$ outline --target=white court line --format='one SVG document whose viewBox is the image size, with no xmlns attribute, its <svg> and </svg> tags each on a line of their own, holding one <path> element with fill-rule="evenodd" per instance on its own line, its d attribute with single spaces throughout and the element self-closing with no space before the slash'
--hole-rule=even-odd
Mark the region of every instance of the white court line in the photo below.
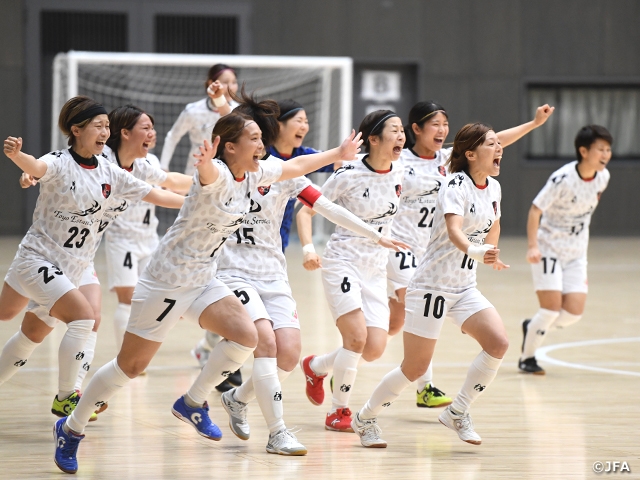
<svg viewBox="0 0 640 480">
<path fill-rule="evenodd" d="M 556 350 L 570 348 L 586 347 L 597 345 L 640 342 L 640 337 L 633 337 L 629 338 L 602 339 L 552 345 L 539 348 L 536 352 L 536 359 L 556 365 L 577 369 L 593 371 L 603 373 L 608 373 L 640 377 L 640 372 L 633 372 L 622 370 L 602 368 L 558 360 L 548 356 L 547 353 Z"/>
</svg>

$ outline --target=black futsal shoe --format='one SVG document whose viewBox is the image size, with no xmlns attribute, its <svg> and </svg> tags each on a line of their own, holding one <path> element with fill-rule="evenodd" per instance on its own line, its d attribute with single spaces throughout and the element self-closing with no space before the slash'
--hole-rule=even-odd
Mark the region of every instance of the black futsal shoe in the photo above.
<svg viewBox="0 0 640 480">
<path fill-rule="evenodd" d="M 226 379 L 221 383 L 215 387 L 216 390 L 223 393 L 232 389 L 235 387 L 239 387 L 242 383 L 242 378 L 241 373 L 239 369 L 234 372 Z"/>
<path fill-rule="evenodd" d="M 524 360 L 520 360 L 518 366 L 519 370 L 523 373 L 527 373 L 537 375 L 545 375 L 545 370 L 538 365 L 535 357 L 531 357 Z"/>
</svg>

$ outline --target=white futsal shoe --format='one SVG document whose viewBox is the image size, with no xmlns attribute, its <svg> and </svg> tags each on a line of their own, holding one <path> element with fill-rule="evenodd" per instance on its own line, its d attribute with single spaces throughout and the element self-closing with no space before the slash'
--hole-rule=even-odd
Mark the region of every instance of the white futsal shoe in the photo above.
<svg viewBox="0 0 640 480">
<path fill-rule="evenodd" d="M 307 449 L 297 439 L 294 434 L 285 428 L 284 428 L 273 434 L 270 434 L 266 449 L 268 453 L 290 456 L 302 456 L 307 454 Z"/>
<path fill-rule="evenodd" d="M 224 392 L 221 396 L 221 401 L 222 405 L 229 415 L 229 427 L 236 436 L 242 440 L 248 440 L 250 437 L 250 427 L 247 421 L 247 404 L 239 401 L 234 398 L 235 387 L 231 390 Z"/>
<path fill-rule="evenodd" d="M 446 407 L 439 417 L 440 423 L 453 430 L 458 434 L 459 438 L 465 442 L 476 445 L 481 445 L 481 438 L 474 430 L 473 423 L 469 414 L 467 413 L 459 415 L 453 412 L 450 407 Z"/>
<path fill-rule="evenodd" d="M 363 446 L 369 448 L 387 448 L 387 442 L 381 438 L 380 439 L 381 430 L 377 423 L 377 418 L 362 420 L 357 412 L 352 421 L 351 425 L 353 429 L 359 436 Z"/>
</svg>

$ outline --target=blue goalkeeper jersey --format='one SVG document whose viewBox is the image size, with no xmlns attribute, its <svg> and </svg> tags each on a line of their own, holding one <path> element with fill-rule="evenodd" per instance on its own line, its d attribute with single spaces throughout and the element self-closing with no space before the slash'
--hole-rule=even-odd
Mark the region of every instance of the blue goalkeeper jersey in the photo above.
<svg viewBox="0 0 640 480">
<path fill-rule="evenodd" d="M 288 201 L 286 206 L 280 230 L 283 252 L 284 252 L 289 242 L 289 236 L 294 212 L 295 198 Z M 290 157 L 279 152 L 272 146 L 267 149 L 270 155 L 277 157 L 285 161 L 298 156 L 318 153 L 318 150 L 308 147 L 302 146 L 294 149 Z M 333 172 L 333 165 L 331 164 L 318 169 L 316 172 Z"/>
</svg>

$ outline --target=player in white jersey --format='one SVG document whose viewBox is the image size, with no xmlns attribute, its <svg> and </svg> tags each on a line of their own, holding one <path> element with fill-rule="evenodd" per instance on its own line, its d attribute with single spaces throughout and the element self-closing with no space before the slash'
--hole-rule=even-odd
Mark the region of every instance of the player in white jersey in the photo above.
<svg viewBox="0 0 640 480">
<path fill-rule="evenodd" d="M 160 169 L 157 159 L 155 167 L 147 157 L 155 137 L 155 131 L 153 127 L 153 118 L 135 106 L 129 105 L 114 109 L 109 115 L 110 136 L 100 156 L 116 166 L 129 172 L 135 177 L 144 182 L 165 187 L 171 190 L 187 191 L 192 182 L 192 178 L 176 172 L 167 173 Z M 145 259 L 139 255 L 139 245 L 151 244 L 146 247 L 152 251 L 157 246 L 156 219 L 153 229 L 154 237 L 144 228 L 146 213 L 156 208 L 152 203 L 122 200 L 109 211 L 114 220 L 102 224 L 98 235 L 104 234 L 107 240 L 106 251 L 110 286 L 119 285 L 112 277 L 114 271 L 124 263 L 125 272 L 127 263 L 137 263 Z M 79 289 L 92 306 L 95 316 L 95 323 L 83 350 L 82 365 L 78 372 L 74 389 L 77 394 L 63 399 L 54 398 L 52 412 L 59 416 L 67 416 L 77 403 L 85 376 L 89 370 L 94 356 L 97 339 L 97 332 L 101 322 L 101 307 L 102 299 L 99 281 L 92 263 L 83 274 L 79 284 Z M 129 311 L 134 282 L 128 293 L 125 287 L 116 287 L 119 298 L 128 298 Z M 117 346 L 121 344 L 128 317 L 128 311 L 123 326 L 115 325 Z M 38 182 L 24 172 L 20 181 L 23 187 L 34 185 Z M 54 318 L 38 317 L 46 324 L 50 326 L 58 322 Z M 38 338 L 40 343 L 50 330 L 43 328 Z M 118 258 L 117 253 L 124 247 L 123 258 Z M 107 408 L 106 403 L 96 412 L 99 413 Z M 117 324 L 118 310 L 113 324 Z M 121 273 L 117 278 L 128 278 Z M 115 229 L 117 234 L 109 236 Z M 90 419 L 97 420 L 97 414 Z M 96 240 L 95 247 L 100 243 Z M 118 265 L 114 267 L 114 260 Z M 39 321 L 35 325 L 42 325 Z"/>
<path fill-rule="evenodd" d="M 157 231 L 158 221 L 155 215 L 155 205 L 145 202 L 128 203 L 126 210 L 105 231 L 105 248 L 107 263 L 109 289 L 116 292 L 118 303 L 113 319 L 113 324 L 118 350 L 122 342 L 130 314 L 133 291 L 139 277 L 159 242 Z M 135 105 L 126 105 L 114 109 L 109 115 L 111 134 L 103 153 L 113 163 L 143 181 L 179 193 L 187 193 L 192 183 L 192 177 L 176 172 L 166 172 L 161 169 L 157 158 L 148 152 L 155 144 L 154 118 Z"/>
<path fill-rule="evenodd" d="M 390 252 L 387 269 L 390 286 L 392 293 L 389 303 L 390 311 L 390 335 L 394 335 L 400 331 L 404 323 L 405 311 L 404 301 L 406 289 L 417 265 L 423 257 L 430 237 L 437 196 L 446 175 L 445 165 L 451 153 L 451 148 L 442 148 L 449 133 L 448 116 L 441 104 L 431 101 L 417 103 L 410 111 L 408 124 L 405 128 L 407 138 L 401 159 L 405 172 L 402 195 L 398 212 L 392 224 L 391 236 L 412 246 L 411 252 Z M 441 407 L 449 405 L 453 401 L 433 385 L 432 364 L 417 382 L 416 401 L 417 407 Z M 532 121 L 497 133 L 504 148 L 530 131 L 545 122 L 549 114 L 542 108 L 538 108 Z"/>
<path fill-rule="evenodd" d="M 307 381 L 305 394 L 314 405 L 321 405 L 324 399 L 323 380 L 332 368 L 334 382 L 332 406 L 325 420 L 325 428 L 334 431 L 351 431 L 351 414 L 348 404 L 361 356 L 365 361 L 373 361 L 381 356 L 387 344 L 389 321 L 386 278 L 387 251 L 362 236 L 338 226 L 327 244 L 322 261 L 315 255 L 311 241 L 311 217 L 313 212 L 304 206 L 298 214 L 298 230 L 305 253 L 305 266 L 309 271 L 322 266 L 322 278 L 326 297 L 333 317 L 342 336 L 343 346 L 328 354 L 307 356 L 300 362 Z M 360 126 L 367 155 L 360 159 L 347 163 L 332 174 L 322 188 L 322 193 L 330 200 L 352 212 L 365 222 L 385 235 L 389 234 L 392 220 L 397 211 L 402 189 L 403 171 L 400 164 L 393 164 L 400 157 L 405 138 L 402 122 L 396 114 L 388 110 L 378 110 L 366 116 Z"/>
<path fill-rule="evenodd" d="M 449 319 L 465 333 L 478 341 L 483 350 L 472 363 L 463 386 L 451 405 L 444 410 L 439 418 L 440 422 L 457 432 L 462 441 L 480 445 L 481 439 L 474 430 L 468 411 L 469 407 L 493 380 L 508 346 L 506 331 L 498 312 L 476 287 L 476 267 L 478 262 L 490 265 L 498 271 L 508 267 L 499 259 L 500 209 L 501 191 L 499 183 L 492 178 L 499 174 L 502 155 L 501 141 L 491 128 L 483 124 L 467 124 L 456 135 L 449 163 L 450 175 L 446 177 L 438 196 L 429 246 L 408 287 L 406 298 L 406 322 L 404 328 L 404 357 L 401 366 L 388 373 L 377 387 L 364 407 L 355 415 L 352 425 L 365 447 L 385 448 L 387 444 L 380 436 L 380 429 L 377 424 L 377 416 L 397 398 L 403 390 L 424 373 L 431 362 L 436 343 L 445 318 Z"/>
<path fill-rule="evenodd" d="M 11 377 L 27 360 L 36 347 L 61 319 L 68 328 L 59 348 L 59 390 L 53 405 L 75 396 L 74 385 L 85 355 L 83 350 L 95 322 L 95 314 L 92 305 L 78 288 L 92 263 L 103 230 L 115 217 L 121 201 L 136 201 L 142 198 L 169 207 L 178 207 L 185 199 L 170 192 L 150 191 L 151 187 L 109 164 L 100 155 L 109 133 L 109 124 L 105 109 L 90 98 L 81 96 L 72 98 L 62 108 L 59 119 L 60 130 L 68 136 L 70 148 L 48 154 L 38 159 L 21 152 L 22 139 L 10 137 L 4 143 L 4 153 L 25 172 L 40 180 L 41 186 L 32 225 L 22 241 L 7 274 L 0 298 L 0 318 L 10 320 L 26 305 L 28 312 L 19 332 L 8 341 L 0 356 L 0 383 Z M 63 411 L 53 413 L 66 415 L 75 402 L 71 398 Z"/>
<path fill-rule="evenodd" d="M 591 217 L 598 204 L 602 193 L 608 185 L 610 174 L 606 167 L 611 158 L 612 136 L 606 128 L 598 125 L 587 125 L 579 131 L 574 142 L 578 159 L 555 171 L 535 198 L 529 212 L 527 226 L 528 248 L 526 257 L 532 268 L 533 281 L 540 308 L 532 318 L 523 322 L 523 342 L 519 368 L 520 372 L 544 375 L 545 371 L 537 364 L 535 354 L 549 331 L 569 326 L 579 321 L 584 311 L 588 288 L 587 281 L 587 250 Z"/>
<path fill-rule="evenodd" d="M 332 203 L 317 190 L 306 177 L 301 177 L 259 188 L 251 193 L 251 210 L 230 241 L 226 243 L 219 258 L 217 277 L 229 287 L 241 301 L 254 321 L 258 332 L 258 345 L 254 352 L 253 375 L 239 387 L 223 393 L 221 400 L 230 417 L 229 424 L 235 435 L 244 440 L 249 440 L 250 430 L 247 420 L 247 404 L 256 397 L 272 437 L 267 446 L 267 452 L 288 455 L 303 455 L 308 452 L 303 445 L 274 443 L 278 432 L 286 428 L 283 419 L 283 400 L 280 385 L 292 372 L 299 360 L 301 349 L 300 326 L 295 302 L 289 285 L 280 229 L 286 206 L 291 198 L 297 198 L 304 204 L 341 226 L 384 246 L 397 249 L 392 241 L 345 209 Z"/>
<path fill-rule="evenodd" d="M 210 421 L 206 399 L 211 390 L 233 371 L 237 370 L 255 349 L 258 338 L 256 328 L 237 297 L 221 282 L 215 278 L 216 260 L 224 243 L 237 229 L 250 209 L 250 193 L 259 187 L 300 176 L 342 158 L 354 158 L 361 140 L 354 133 L 337 148 L 323 153 L 296 158 L 288 162 L 260 161 L 264 150 L 260 129 L 255 121 L 247 115 L 234 113 L 221 118 L 213 130 L 214 144 L 205 143 L 198 157 L 195 179 L 178 217 L 163 239 L 139 280 L 134 292 L 131 316 L 118 357 L 100 368 L 91 380 L 72 415 L 56 423 L 55 430 L 56 451 L 55 462 L 63 471 L 70 473 L 77 471 L 76 453 L 84 429 L 94 409 L 106 402 L 123 386 L 145 369 L 168 333 L 182 316 L 196 318 L 202 328 L 214 331 L 225 338 L 212 351 L 208 361 L 187 393 L 177 399 L 172 408 L 173 415 L 195 428 L 199 435 L 212 440 L 219 440 L 222 435 L 219 428 Z"/>
<path fill-rule="evenodd" d="M 232 97 L 238 89 L 238 84 L 235 72 L 232 68 L 224 64 L 215 64 L 209 69 L 205 87 L 209 96 L 187 105 L 167 134 L 164 143 L 160 162 L 163 169 L 168 170 L 176 147 L 184 135 L 188 133 L 191 146 L 185 167 L 184 173 L 191 177 L 195 170 L 191 157 L 199 152 L 199 147 L 203 145 L 204 140 L 210 139 L 211 132 L 217 121 L 238 105 Z M 223 89 L 224 95 L 220 96 L 210 89 L 214 83 Z"/>
</svg>

